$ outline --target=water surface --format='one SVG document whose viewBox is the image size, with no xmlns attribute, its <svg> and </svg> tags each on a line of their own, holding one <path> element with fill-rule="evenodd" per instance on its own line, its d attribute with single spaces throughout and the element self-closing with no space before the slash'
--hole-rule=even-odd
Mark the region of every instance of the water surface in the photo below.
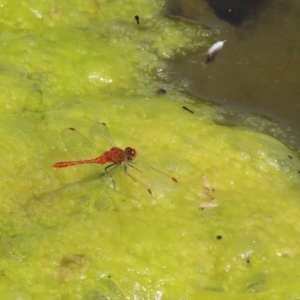
<svg viewBox="0 0 300 300">
<path fill-rule="evenodd" d="M 299 19 L 300 5 L 299 1 L 264 1 L 264 5 L 256 9 L 255 13 L 251 10 L 240 26 L 235 26 L 217 17 L 205 1 L 173 1 L 168 3 L 167 14 L 179 16 L 191 21 L 209 25 L 219 30 L 220 34 L 210 38 L 211 45 L 218 40 L 228 40 L 224 48 L 217 58 L 216 63 L 203 70 L 201 63 L 205 60 L 202 55 L 209 47 L 204 47 L 190 54 L 186 57 L 177 57 L 173 65 L 174 78 L 183 89 L 195 96 L 219 103 L 232 110 L 238 115 L 242 112 L 249 114 L 257 114 L 266 116 L 279 123 L 285 132 L 278 137 L 289 144 L 300 148 L 300 138 L 299 103 L 300 91 L 299 87 L 300 77 L 300 42 L 299 37 L 300 23 Z M 256 119 L 246 124 L 265 130 L 259 125 L 255 124 Z M 240 123 L 240 117 L 236 115 L 236 123 Z"/>
</svg>

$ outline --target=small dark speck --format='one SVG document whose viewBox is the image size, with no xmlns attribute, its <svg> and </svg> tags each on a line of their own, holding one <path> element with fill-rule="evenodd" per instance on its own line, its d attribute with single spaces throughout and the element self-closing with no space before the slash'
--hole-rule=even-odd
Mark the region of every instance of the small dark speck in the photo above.
<svg viewBox="0 0 300 300">
<path fill-rule="evenodd" d="M 293 157 L 289 155 L 287 156 L 291 159 L 293 159 Z"/>
<path fill-rule="evenodd" d="M 136 14 L 135 19 L 138 25 L 140 24 L 139 20 L 139 16 L 137 15 Z"/>
<path fill-rule="evenodd" d="M 164 89 L 158 89 L 156 92 L 156 94 L 161 95 L 163 95 L 167 93 L 168 92 Z"/>
<path fill-rule="evenodd" d="M 248 257 L 247 256 L 246 261 L 249 265 L 250 263 L 250 258 Z"/>
<path fill-rule="evenodd" d="M 110 274 L 109 276 L 108 274 L 108 278 L 111 278 Z"/>
<path fill-rule="evenodd" d="M 222 237 L 221 235 L 217 235 L 216 237 L 219 241 L 220 239 L 221 241 Z"/>
<path fill-rule="evenodd" d="M 191 113 L 193 113 L 195 112 L 191 110 L 185 106 L 182 106 L 183 109 Z"/>
</svg>

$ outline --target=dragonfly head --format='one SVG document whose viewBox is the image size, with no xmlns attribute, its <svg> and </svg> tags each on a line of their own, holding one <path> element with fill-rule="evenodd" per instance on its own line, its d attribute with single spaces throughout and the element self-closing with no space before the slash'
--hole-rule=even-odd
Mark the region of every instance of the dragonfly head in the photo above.
<svg viewBox="0 0 300 300">
<path fill-rule="evenodd" d="M 136 150 L 130 147 L 126 147 L 125 152 L 127 160 L 132 160 L 136 157 L 137 153 Z"/>
</svg>

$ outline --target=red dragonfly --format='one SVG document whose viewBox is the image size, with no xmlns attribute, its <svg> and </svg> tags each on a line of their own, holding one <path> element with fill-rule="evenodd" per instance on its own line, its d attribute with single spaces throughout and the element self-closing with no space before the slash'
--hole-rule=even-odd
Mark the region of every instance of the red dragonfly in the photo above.
<svg viewBox="0 0 300 300">
<path fill-rule="evenodd" d="M 136 150 L 130 147 L 126 147 L 125 150 L 114 146 L 110 148 L 110 150 L 105 151 L 98 147 L 98 145 L 108 144 L 113 145 L 113 141 L 109 134 L 108 129 L 105 123 L 97 123 L 90 129 L 90 140 L 84 136 L 74 128 L 67 128 L 62 131 L 61 136 L 68 150 L 76 157 L 83 157 L 88 152 L 101 153 L 100 156 L 90 159 L 85 159 L 73 161 L 68 161 L 58 162 L 52 165 L 52 167 L 61 168 L 70 166 L 74 166 L 82 164 L 99 164 L 103 165 L 107 163 L 111 163 L 103 170 L 106 171 L 100 175 L 109 175 L 111 179 L 114 189 L 115 187 L 115 182 L 111 172 L 122 164 L 125 174 L 135 181 L 141 183 L 147 187 L 148 193 L 152 195 L 151 182 L 160 181 L 162 186 L 167 187 L 170 182 L 177 182 L 177 179 L 142 162 L 136 160 L 137 153 Z M 167 181 L 167 185 L 164 183 Z"/>
</svg>

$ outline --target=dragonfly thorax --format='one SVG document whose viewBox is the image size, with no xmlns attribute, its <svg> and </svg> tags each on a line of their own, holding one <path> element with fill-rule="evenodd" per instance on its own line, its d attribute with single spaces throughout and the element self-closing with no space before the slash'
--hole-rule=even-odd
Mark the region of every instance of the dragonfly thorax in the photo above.
<svg viewBox="0 0 300 300">
<path fill-rule="evenodd" d="M 136 150 L 130 147 L 126 147 L 125 150 L 125 155 L 127 160 L 133 160 L 135 158 L 137 154 Z"/>
</svg>

